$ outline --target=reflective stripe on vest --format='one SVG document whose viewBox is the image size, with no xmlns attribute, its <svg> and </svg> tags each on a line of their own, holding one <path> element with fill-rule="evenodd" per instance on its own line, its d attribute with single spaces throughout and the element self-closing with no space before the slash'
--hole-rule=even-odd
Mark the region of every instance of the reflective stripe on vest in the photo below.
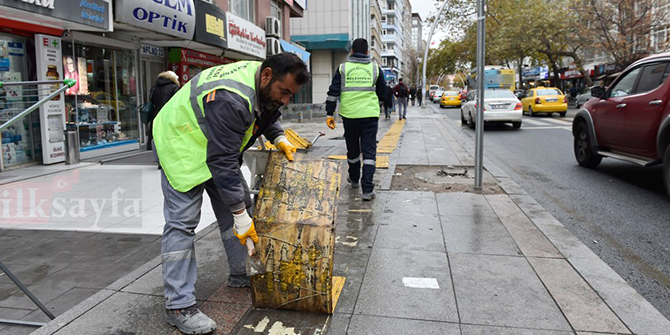
<svg viewBox="0 0 670 335">
<path fill-rule="evenodd" d="M 374 117 L 379 117 L 380 111 L 379 100 L 376 94 L 376 84 L 379 74 L 378 66 L 374 63 L 370 61 L 364 62 L 356 62 L 348 61 L 340 65 L 341 83 L 341 90 L 339 112 L 341 116 L 352 119 Z"/>
<path fill-rule="evenodd" d="M 206 162 L 207 156 L 207 143 L 210 136 L 231 136 L 227 134 L 210 134 L 205 124 L 205 120 L 203 100 L 205 96 L 213 91 L 223 89 L 239 95 L 248 103 L 249 112 L 254 114 L 255 98 L 255 75 L 261 64 L 260 62 L 247 62 L 243 61 L 230 64 L 213 67 L 203 71 L 188 82 L 171 98 L 156 116 L 153 127 L 155 148 L 165 175 L 173 188 L 178 191 L 185 192 L 206 181 L 212 177 Z M 240 148 L 240 152 L 244 149 L 252 136 L 255 122 L 251 123 L 244 134 Z"/>
</svg>

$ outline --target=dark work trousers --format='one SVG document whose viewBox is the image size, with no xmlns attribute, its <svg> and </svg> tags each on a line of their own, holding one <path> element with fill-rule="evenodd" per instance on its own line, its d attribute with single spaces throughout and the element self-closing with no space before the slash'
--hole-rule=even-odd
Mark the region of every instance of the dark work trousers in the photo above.
<svg viewBox="0 0 670 335">
<path fill-rule="evenodd" d="M 373 179 L 376 167 L 376 139 L 378 128 L 378 117 L 351 119 L 342 117 L 345 131 L 345 136 L 349 169 L 349 176 L 352 182 L 358 182 L 360 178 L 363 193 L 367 193 L 372 192 L 374 188 Z M 361 152 L 362 154 L 362 179 L 361 176 Z"/>
</svg>

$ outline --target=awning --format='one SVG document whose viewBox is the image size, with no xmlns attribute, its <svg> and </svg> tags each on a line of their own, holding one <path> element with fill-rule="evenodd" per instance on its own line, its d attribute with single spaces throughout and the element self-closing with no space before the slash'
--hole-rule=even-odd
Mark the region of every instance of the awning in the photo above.
<svg viewBox="0 0 670 335">
<path fill-rule="evenodd" d="M 281 46 L 283 51 L 295 54 L 301 58 L 306 64 L 309 64 L 310 53 L 284 40 L 280 40 Z"/>
</svg>

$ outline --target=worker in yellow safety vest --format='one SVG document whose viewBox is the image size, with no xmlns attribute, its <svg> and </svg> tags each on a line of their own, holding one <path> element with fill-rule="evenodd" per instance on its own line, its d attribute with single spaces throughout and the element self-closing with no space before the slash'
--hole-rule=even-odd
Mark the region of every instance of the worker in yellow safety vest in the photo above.
<svg viewBox="0 0 670 335">
<path fill-rule="evenodd" d="M 280 116 L 279 107 L 288 104 L 290 99 L 309 79 L 306 64 L 298 57 L 288 52 L 268 57 L 264 62 L 244 61 L 208 68 L 191 79 L 167 102 L 153 121 L 154 146 L 161 168 L 161 180 L 164 202 L 165 225 L 162 238 L 161 250 L 167 322 L 186 334 L 206 334 L 216 329 L 216 323 L 196 308 L 195 286 L 197 274 L 194 244 L 195 231 L 200 219 L 203 191 L 207 191 L 219 226 L 229 265 L 229 287 L 243 287 L 251 285 L 245 270 L 246 250 L 244 245 L 247 238 L 259 242 L 249 211 L 251 206 L 250 192 L 241 171 L 242 155 L 262 133 L 292 160 L 296 149 L 286 138 L 278 120 Z"/>
<path fill-rule="evenodd" d="M 352 53 L 346 62 L 341 64 L 335 74 L 329 89 L 326 103 L 327 125 L 330 129 L 335 129 L 336 125 L 334 115 L 339 99 L 339 114 L 342 118 L 344 126 L 349 170 L 347 180 L 353 189 L 362 186 L 361 200 L 370 201 L 375 197 L 373 179 L 376 167 L 376 138 L 380 113 L 380 104 L 385 100 L 386 92 L 386 84 L 381 68 L 370 59 L 367 40 L 360 38 L 352 42 Z M 361 152 L 363 164 L 361 177 Z"/>
</svg>

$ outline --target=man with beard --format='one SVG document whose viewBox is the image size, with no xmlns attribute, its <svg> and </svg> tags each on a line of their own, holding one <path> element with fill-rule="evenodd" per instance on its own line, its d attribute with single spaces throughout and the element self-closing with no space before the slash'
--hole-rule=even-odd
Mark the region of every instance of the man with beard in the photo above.
<svg viewBox="0 0 670 335">
<path fill-rule="evenodd" d="M 228 285 L 232 287 L 245 287 L 250 285 L 250 279 L 246 274 L 245 263 L 247 255 L 245 245 L 247 237 L 257 243 L 258 239 L 250 213 L 251 201 L 249 190 L 241 172 L 242 154 L 262 133 L 286 154 L 287 160 L 292 161 L 296 148 L 286 139 L 278 119 L 280 115 L 278 108 L 289 103 L 290 99 L 309 79 L 306 64 L 298 57 L 288 52 L 268 57 L 264 62 L 243 61 L 206 69 L 185 84 L 168 102 L 154 120 L 154 146 L 162 168 L 161 181 L 164 198 L 165 225 L 162 238 L 161 250 L 167 322 L 187 334 L 206 334 L 216 329 L 216 323 L 196 308 L 195 287 L 197 272 L 194 246 L 195 230 L 199 221 L 204 190 L 209 195 L 219 226 L 230 269 Z"/>
</svg>

